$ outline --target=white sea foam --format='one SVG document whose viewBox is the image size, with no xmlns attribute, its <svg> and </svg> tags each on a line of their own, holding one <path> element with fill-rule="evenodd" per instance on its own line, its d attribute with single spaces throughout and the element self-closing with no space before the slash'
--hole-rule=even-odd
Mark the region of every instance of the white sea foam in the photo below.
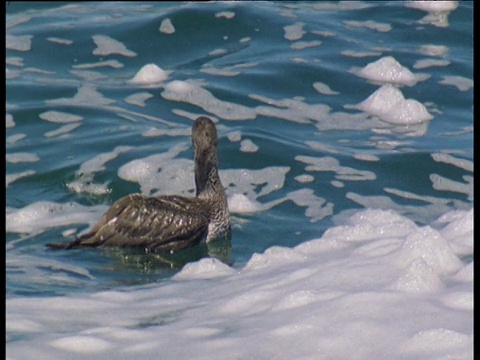
<svg viewBox="0 0 480 360">
<path fill-rule="evenodd" d="M 19 173 L 7 174 L 6 177 L 6 187 L 10 186 L 8 185 L 19 179 L 23 177 L 26 177 L 35 174 L 35 171 L 33 170 L 27 170 Z"/>
<path fill-rule="evenodd" d="M 375 21 L 369 20 L 367 21 L 343 21 L 344 24 L 348 27 L 358 27 L 362 28 L 362 27 L 366 28 L 380 32 L 387 32 L 391 31 L 392 28 L 390 24 L 377 22 Z"/>
<path fill-rule="evenodd" d="M 459 76 L 443 76 L 439 83 L 445 85 L 450 85 L 454 86 L 460 91 L 467 91 L 471 89 L 474 85 L 473 80 L 465 77 Z"/>
<path fill-rule="evenodd" d="M 12 115 L 7 113 L 6 116 L 6 128 L 11 128 L 15 126 L 15 123 Z"/>
<path fill-rule="evenodd" d="M 81 164 L 80 168 L 76 173 L 76 179 L 68 182 L 66 185 L 69 190 L 78 193 L 87 193 L 95 195 L 101 195 L 109 193 L 110 191 L 108 187 L 109 182 L 108 181 L 102 184 L 94 183 L 94 173 L 105 170 L 105 164 L 109 161 L 115 159 L 119 154 L 130 151 L 133 148 L 129 146 L 119 146 L 110 152 L 100 154 L 89 160 Z"/>
<path fill-rule="evenodd" d="M 6 161 L 10 163 L 32 162 L 36 162 L 40 159 L 37 154 L 29 153 L 23 153 L 19 152 L 17 153 L 7 153 L 6 156 Z"/>
<path fill-rule="evenodd" d="M 357 105 L 358 108 L 368 113 L 376 116 L 389 123 L 400 125 L 417 124 L 431 120 L 433 117 L 427 110 L 423 104 L 413 99 L 405 99 L 401 91 L 397 88 L 389 84 L 382 86 L 365 100 Z"/>
<path fill-rule="evenodd" d="M 116 60 L 104 60 L 106 61 L 101 61 L 93 63 L 86 63 L 82 64 L 72 65 L 72 68 L 79 69 L 88 69 L 102 67 L 110 67 L 118 69 L 124 67 L 124 65 L 120 62 Z"/>
<path fill-rule="evenodd" d="M 448 66 L 451 62 L 447 60 L 435 59 L 419 59 L 421 60 L 417 60 L 413 66 L 416 69 L 420 69 L 435 66 Z"/>
<path fill-rule="evenodd" d="M 230 19 L 234 17 L 235 15 L 235 13 L 231 11 L 221 11 L 217 13 L 216 12 L 215 17 L 219 18 L 223 18 Z"/>
<path fill-rule="evenodd" d="M 19 133 L 9 136 L 6 137 L 6 144 L 9 145 L 16 143 L 18 141 L 23 139 L 27 137 L 27 135 L 22 133 Z"/>
<path fill-rule="evenodd" d="M 369 51 L 358 51 L 348 50 L 344 50 L 340 52 L 342 53 L 341 54 L 345 56 L 355 57 L 359 58 L 364 57 L 379 56 L 383 54 L 381 52 Z"/>
<path fill-rule="evenodd" d="M 50 110 L 39 114 L 39 117 L 43 120 L 44 120 L 55 123 L 68 123 L 80 121 L 84 118 L 81 116 L 63 112 Z"/>
<path fill-rule="evenodd" d="M 147 64 L 142 67 L 131 80 L 127 81 L 130 83 L 135 84 L 145 85 L 156 84 L 160 83 L 168 78 L 169 73 L 154 64 Z"/>
<path fill-rule="evenodd" d="M 240 151 L 244 152 L 248 152 L 250 153 L 258 151 L 258 149 L 259 147 L 249 139 L 245 139 L 241 141 L 240 146 Z"/>
<path fill-rule="evenodd" d="M 75 203 L 60 204 L 46 201 L 41 201 L 26 206 L 20 209 L 10 209 L 6 215 L 6 231 L 17 233 L 34 233 L 43 231 L 48 228 L 71 224 L 77 222 L 82 223 L 96 221 L 107 207 L 105 205 L 91 206 L 85 206 Z"/>
<path fill-rule="evenodd" d="M 346 217 L 341 225 L 330 228 L 321 238 L 308 241 L 293 248 L 274 246 L 261 253 L 255 253 L 243 268 L 234 269 L 213 258 L 207 258 L 188 264 L 170 281 L 140 286 L 58 297 L 6 297 L 6 358 L 29 358 L 33 350 L 38 358 L 81 358 L 100 359 L 106 356 L 121 359 L 162 357 L 168 359 L 181 357 L 198 359 L 229 358 L 289 359 L 293 358 L 314 359 L 320 355 L 332 358 L 351 358 L 353 353 L 357 359 L 386 358 L 414 358 L 431 359 L 444 358 L 473 359 L 473 262 L 464 265 L 451 241 L 460 236 L 473 254 L 473 210 L 448 212 L 431 225 L 421 226 L 391 210 L 365 209 Z M 78 282 L 87 283 L 91 275 L 80 268 L 64 269 Z M 50 260 L 31 259 L 40 278 L 42 269 L 40 261 Z M 22 266 L 19 259 L 7 266 Z M 50 264 L 55 268 L 62 272 L 62 264 Z M 19 341 L 15 339 L 17 334 L 28 334 Z"/>
<path fill-rule="evenodd" d="M 419 51 L 421 54 L 431 56 L 444 56 L 449 52 L 449 48 L 445 45 L 441 45 L 427 44 L 428 45 L 424 45 L 420 46 Z"/>
<path fill-rule="evenodd" d="M 446 153 L 440 153 L 442 152 L 438 153 L 432 153 L 431 155 L 434 161 L 439 162 L 450 164 L 462 169 L 472 172 L 473 172 L 474 166 L 473 161 L 465 159 L 461 159 Z"/>
<path fill-rule="evenodd" d="M 73 41 L 71 40 L 55 37 L 48 37 L 47 40 L 54 43 L 65 45 L 69 45 L 73 44 Z"/>
<path fill-rule="evenodd" d="M 290 47 L 291 49 L 296 50 L 302 50 L 306 48 L 314 47 L 318 46 L 322 44 L 322 42 L 318 40 L 313 40 L 311 41 L 297 41 L 293 43 Z"/>
<path fill-rule="evenodd" d="M 66 134 L 72 131 L 77 128 L 82 124 L 78 123 L 72 123 L 70 124 L 66 124 L 62 126 L 61 126 L 55 130 L 51 131 L 45 133 L 44 136 L 48 138 L 51 137 L 55 137 L 57 136 Z"/>
<path fill-rule="evenodd" d="M 50 100 L 46 101 L 47 105 L 55 106 L 62 105 L 70 106 L 74 105 L 85 106 L 100 106 L 109 105 L 116 102 L 115 100 L 107 98 L 97 91 L 95 85 L 87 83 L 78 88 L 77 93 L 71 98 L 62 98 Z"/>
<path fill-rule="evenodd" d="M 236 76 L 242 73 L 239 71 L 234 71 L 226 69 L 222 69 L 216 68 L 212 66 L 207 66 L 209 67 L 202 67 L 201 72 L 206 73 L 211 75 L 224 76 Z"/>
<path fill-rule="evenodd" d="M 414 74 L 407 68 L 403 66 L 392 56 L 385 56 L 374 62 L 370 63 L 358 71 L 354 69 L 353 72 L 357 75 L 365 78 L 373 82 L 383 84 L 387 83 L 405 85 L 411 86 L 416 84 L 418 81 L 422 81 L 428 78 L 429 75 Z"/>
<path fill-rule="evenodd" d="M 158 31 L 162 32 L 160 33 L 171 34 L 175 33 L 175 29 L 170 19 L 168 18 L 163 20 L 162 21 Z"/>
<path fill-rule="evenodd" d="M 454 10 L 458 7 L 458 1 L 406 1 L 405 4 L 406 7 L 414 8 L 428 12 L 437 13 L 446 12 L 450 12 Z"/>
<path fill-rule="evenodd" d="M 145 107 L 145 101 L 155 96 L 148 92 L 139 92 L 141 93 L 136 93 L 129 96 L 124 99 L 127 103 L 141 107 Z"/>
<path fill-rule="evenodd" d="M 339 92 L 331 90 L 329 86 L 328 85 L 321 82 L 315 82 L 314 84 L 313 82 L 313 87 L 320 93 L 326 95 L 338 95 L 339 93 Z"/>
<path fill-rule="evenodd" d="M 284 38 L 290 41 L 295 41 L 301 39 L 306 32 L 303 29 L 305 23 L 301 22 L 298 22 L 292 25 L 288 25 L 283 28 L 285 33 Z"/>
<path fill-rule="evenodd" d="M 458 1 L 406 1 L 404 6 L 424 11 L 428 13 L 425 17 L 418 21 L 421 24 L 430 24 L 439 27 L 449 27 L 448 15 L 458 7 Z"/>
<path fill-rule="evenodd" d="M 306 171 L 311 171 L 334 172 L 336 180 L 353 181 L 360 181 L 375 180 L 376 176 L 372 171 L 358 170 L 353 168 L 340 165 L 339 161 L 336 158 L 328 156 L 324 157 L 313 157 L 301 155 L 297 155 L 294 159 L 298 161 L 307 164 L 305 168 Z"/>
<path fill-rule="evenodd" d="M 127 49 L 124 44 L 108 36 L 104 35 L 95 35 L 91 37 L 97 46 L 93 51 L 93 55 L 104 56 L 115 54 L 122 55 L 128 57 L 134 57 L 138 55 L 134 52 Z"/>
<path fill-rule="evenodd" d="M 6 49 L 8 49 L 20 51 L 27 51 L 31 50 L 31 46 L 32 36 L 30 35 L 24 35 L 16 36 L 7 34 L 5 40 L 6 38 Z"/>
<path fill-rule="evenodd" d="M 167 100 L 187 102 L 198 106 L 206 111 L 226 120 L 254 119 L 256 115 L 254 110 L 246 106 L 218 99 L 211 93 L 207 90 L 202 88 L 199 82 L 191 80 L 183 81 L 175 80 L 166 84 L 164 91 L 160 95 Z"/>
</svg>

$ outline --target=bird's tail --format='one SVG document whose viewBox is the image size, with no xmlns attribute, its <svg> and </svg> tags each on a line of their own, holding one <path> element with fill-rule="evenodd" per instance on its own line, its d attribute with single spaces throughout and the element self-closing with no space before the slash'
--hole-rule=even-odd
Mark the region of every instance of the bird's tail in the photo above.
<svg viewBox="0 0 480 360">
<path fill-rule="evenodd" d="M 63 249 L 69 249 L 73 247 L 74 247 L 72 242 L 65 242 L 61 243 L 47 243 L 46 246 L 47 247 L 54 250 Z"/>
</svg>

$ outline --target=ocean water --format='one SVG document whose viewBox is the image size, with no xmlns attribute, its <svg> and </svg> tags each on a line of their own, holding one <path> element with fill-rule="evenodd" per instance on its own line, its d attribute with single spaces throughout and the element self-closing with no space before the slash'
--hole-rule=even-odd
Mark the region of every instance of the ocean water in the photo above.
<svg viewBox="0 0 480 360">
<path fill-rule="evenodd" d="M 80 358 L 316 359 L 320 358 L 473 359 L 473 1 L 336 2 L 94 3 L 7 3 L 6 8 L 6 342 L 7 359 Z M 190 135 L 192 120 L 201 115 L 212 117 L 218 127 L 220 175 L 228 195 L 233 224 L 231 243 L 217 243 L 166 257 L 119 249 L 51 251 L 44 244 L 71 239 L 94 224 L 114 201 L 130 193 L 192 195 L 194 187 Z"/>
</svg>

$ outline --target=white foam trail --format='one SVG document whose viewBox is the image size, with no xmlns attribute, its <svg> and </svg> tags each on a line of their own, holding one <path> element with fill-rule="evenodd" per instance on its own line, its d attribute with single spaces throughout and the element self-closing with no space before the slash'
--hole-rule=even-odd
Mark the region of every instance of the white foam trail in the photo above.
<svg viewBox="0 0 480 360">
<path fill-rule="evenodd" d="M 285 33 L 284 36 L 286 40 L 293 41 L 300 40 L 306 32 L 303 29 L 305 23 L 301 22 L 298 22 L 292 25 L 288 25 L 283 27 Z"/>
<path fill-rule="evenodd" d="M 358 27 L 362 28 L 362 27 L 366 28 L 380 32 L 387 32 L 391 31 L 392 28 L 390 24 L 377 22 L 375 21 L 369 20 L 367 21 L 343 21 L 344 24 L 348 27 Z"/>
<path fill-rule="evenodd" d="M 40 159 L 37 154 L 28 153 L 7 153 L 6 156 L 6 161 L 10 163 L 32 162 L 36 162 Z"/>
<path fill-rule="evenodd" d="M 392 56 L 387 56 L 381 58 L 374 62 L 370 63 L 358 71 L 354 70 L 357 75 L 377 83 L 384 84 L 386 83 L 412 86 L 419 82 L 427 79 L 431 76 L 427 75 L 413 74 L 409 69 L 403 66 Z"/>
<path fill-rule="evenodd" d="M 474 87 L 472 86 L 474 85 L 473 80 L 465 77 L 459 76 L 443 76 L 441 81 L 440 79 L 439 84 L 446 85 L 450 85 L 454 86 L 460 91 L 467 91 Z"/>
<path fill-rule="evenodd" d="M 216 18 L 223 18 L 230 19 L 234 17 L 235 15 L 235 13 L 231 11 L 220 11 L 222 12 L 217 12 L 215 15 Z"/>
<path fill-rule="evenodd" d="M 45 201 L 41 201 L 26 206 L 20 209 L 10 209 L 6 215 L 6 231 L 16 233 L 32 233 L 41 232 L 49 228 L 78 223 L 92 223 L 97 221 L 100 216 L 107 208 L 105 205 L 90 206 L 83 206 L 74 202 L 63 204 Z"/>
<path fill-rule="evenodd" d="M 154 64 L 147 64 L 142 67 L 131 80 L 127 81 L 132 84 L 147 85 L 158 84 L 162 82 L 168 78 L 169 73 Z"/>
<path fill-rule="evenodd" d="M 170 19 L 169 18 L 165 18 L 167 19 L 162 20 L 159 30 L 162 33 L 167 34 L 171 34 L 175 33 L 175 29 Z"/>
<path fill-rule="evenodd" d="M 19 51 L 30 51 L 31 49 L 31 43 L 33 36 L 31 35 L 24 35 L 16 36 L 7 34 L 6 37 L 6 49 L 14 50 Z"/>
<path fill-rule="evenodd" d="M 39 114 L 39 117 L 43 120 L 44 120 L 55 123 L 63 123 L 61 124 L 75 122 L 83 120 L 83 118 L 84 117 L 73 114 L 57 111 L 50 110 Z"/>
<path fill-rule="evenodd" d="M 136 93 L 129 96 L 124 99 L 127 103 L 141 107 L 145 107 L 146 106 L 145 101 L 155 96 L 150 93 L 146 92 L 138 92 L 140 93 Z"/>
<path fill-rule="evenodd" d="M 134 52 L 127 49 L 124 44 L 108 36 L 104 35 L 93 35 L 92 38 L 97 47 L 97 48 L 93 50 L 93 55 L 104 56 L 115 54 L 117 54 L 128 57 L 134 57 L 138 55 Z"/>
<path fill-rule="evenodd" d="M 234 269 L 213 258 L 207 258 L 188 264 L 171 280 L 148 285 L 132 286 L 104 291 L 45 297 L 6 297 L 6 354 L 9 359 L 30 357 L 33 350 L 38 358 L 79 358 L 102 359 L 106 356 L 120 359 L 164 357 L 205 359 L 218 358 L 292 358 L 315 359 L 320 354 L 336 359 L 349 358 L 354 354 L 357 359 L 386 358 L 442 358 L 473 359 L 473 262 L 463 264 L 451 242 L 459 236 L 473 255 L 473 210 L 448 212 L 431 225 L 421 226 L 391 210 L 364 209 L 344 219 L 343 224 L 328 229 L 321 238 L 308 241 L 293 248 L 274 246 L 261 253 L 255 253 L 242 269 Z M 78 272 L 83 282 L 88 281 L 88 273 L 72 268 L 73 273 Z M 61 270 L 61 264 L 52 264 Z"/>
<path fill-rule="evenodd" d="M 405 99 L 401 91 L 397 88 L 389 84 L 382 86 L 365 100 L 356 106 L 359 109 L 376 116 L 385 121 L 392 124 L 402 125 L 419 124 L 433 119 L 433 117 L 427 110 L 423 104 L 413 99 Z"/>
</svg>

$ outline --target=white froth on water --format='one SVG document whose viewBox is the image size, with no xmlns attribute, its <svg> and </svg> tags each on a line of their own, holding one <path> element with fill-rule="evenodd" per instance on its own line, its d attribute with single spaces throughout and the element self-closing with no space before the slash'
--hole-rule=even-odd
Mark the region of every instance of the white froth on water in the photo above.
<svg viewBox="0 0 480 360">
<path fill-rule="evenodd" d="M 389 123 L 399 125 L 409 125 L 422 123 L 433 119 L 433 117 L 427 110 L 423 104 L 413 99 L 405 99 L 401 91 L 392 85 L 386 84 L 381 87 L 377 90 L 364 101 L 357 105 L 357 108 L 375 116 Z"/>
<path fill-rule="evenodd" d="M 430 77 L 429 75 L 414 74 L 407 68 L 403 66 L 392 56 L 387 56 L 381 58 L 374 62 L 370 63 L 358 71 L 354 69 L 353 72 L 362 77 L 374 82 L 382 84 L 387 83 L 412 86 L 416 84 L 419 81 L 423 81 Z"/>
<path fill-rule="evenodd" d="M 379 56 L 383 53 L 379 52 L 371 51 L 358 51 L 348 50 L 344 50 L 340 52 L 343 56 L 356 57 L 356 58 L 367 57 Z"/>
<path fill-rule="evenodd" d="M 78 115 L 63 112 L 50 110 L 39 114 L 39 117 L 43 120 L 44 120 L 55 123 L 68 123 L 80 121 L 84 118 L 83 117 Z"/>
<path fill-rule="evenodd" d="M 473 80 L 465 77 L 459 76 L 443 76 L 441 81 L 440 79 L 439 84 L 446 85 L 450 85 L 454 86 L 460 91 L 467 91 L 473 88 L 474 84 Z"/>
<path fill-rule="evenodd" d="M 34 36 L 28 35 L 22 35 L 18 36 L 10 35 L 7 34 L 5 40 L 6 38 L 6 49 L 9 49 L 19 51 L 30 51 L 31 49 L 31 45 L 32 37 Z"/>
<path fill-rule="evenodd" d="M 338 95 L 339 93 L 339 92 L 331 90 L 329 86 L 328 85 L 321 82 L 315 82 L 313 85 L 314 88 L 320 93 L 326 95 Z"/>
<path fill-rule="evenodd" d="M 429 56 L 437 56 L 441 57 L 446 55 L 449 51 L 449 49 L 447 46 L 443 45 L 426 44 L 419 47 L 419 53 Z"/>
<path fill-rule="evenodd" d="M 129 96 L 124 99 L 127 103 L 141 107 L 145 107 L 146 106 L 145 101 L 155 96 L 150 93 L 146 92 L 138 92 L 140 93 L 136 93 Z"/>
<path fill-rule="evenodd" d="M 392 28 L 390 24 L 377 22 L 375 21 L 369 20 L 367 21 L 343 21 L 343 22 L 347 27 L 358 28 L 366 28 L 380 32 L 387 32 L 391 31 Z"/>
<path fill-rule="evenodd" d="M 447 60 L 435 59 L 419 59 L 421 60 L 417 60 L 413 66 L 415 69 L 419 69 L 436 66 L 446 66 L 450 65 L 451 62 Z"/>
<path fill-rule="evenodd" d="M 76 173 L 76 179 L 67 183 L 66 185 L 69 190 L 78 193 L 88 193 L 94 195 L 101 195 L 109 193 L 110 191 L 108 187 L 109 182 L 108 181 L 102 184 L 94 183 L 94 173 L 105 170 L 105 164 L 109 161 L 115 159 L 120 154 L 132 150 L 133 148 L 129 146 L 119 146 L 110 152 L 100 154 L 89 160 L 81 164 L 80 168 Z"/>
<path fill-rule="evenodd" d="M 120 167 L 118 171 L 118 176 L 125 181 L 135 182 L 140 185 L 141 192 L 148 195 L 171 194 L 190 194 L 194 193 L 194 181 L 193 170 L 194 164 L 192 160 L 186 159 L 173 159 L 180 153 L 188 149 L 187 143 L 179 143 L 170 148 L 167 152 L 160 154 L 156 154 L 143 158 L 134 160 Z"/>
<path fill-rule="evenodd" d="M 103 106 L 112 104 L 116 102 L 115 100 L 104 97 L 96 88 L 93 84 L 85 83 L 78 88 L 77 93 L 73 97 L 69 98 L 60 98 L 46 101 L 46 104 L 50 106 L 76 106 L 74 105 L 91 107 L 98 106 Z"/>
<path fill-rule="evenodd" d="M 311 41 L 297 41 L 293 43 L 290 47 L 291 49 L 296 50 L 302 50 L 306 48 L 314 47 L 318 46 L 322 44 L 322 42 L 318 40 L 313 40 Z"/>
<path fill-rule="evenodd" d="M 6 116 L 6 128 L 11 128 L 15 127 L 15 123 L 12 115 L 7 113 Z"/>
<path fill-rule="evenodd" d="M 147 64 L 142 67 L 131 80 L 128 81 L 129 83 L 142 85 L 157 84 L 167 79 L 169 74 L 164 70 L 154 64 Z"/>
<path fill-rule="evenodd" d="M 226 358 L 289 359 L 293 358 L 314 359 L 320 355 L 332 358 L 351 358 L 353 353 L 357 359 L 386 358 L 419 358 L 432 360 L 440 358 L 473 359 L 473 262 L 466 264 L 461 261 L 456 246 L 451 246 L 457 237 L 462 239 L 464 254 L 467 247 L 473 254 L 473 210 L 448 212 L 430 225 L 420 226 L 391 210 L 366 209 L 344 218 L 343 224 L 329 229 L 321 238 L 305 242 L 293 248 L 274 246 L 261 253 L 255 253 L 242 269 L 234 269 L 213 258 L 206 258 L 186 265 L 171 281 L 121 289 L 56 297 L 6 298 L 7 358 L 28 358 L 34 348 L 37 358 L 81 358 L 100 359 L 106 356 L 118 359 L 147 358 L 193 358 L 197 359 Z M 81 274 L 81 269 L 68 269 L 88 282 L 89 273 Z M 16 340 L 16 334 L 27 334 L 22 339 Z"/>
<path fill-rule="evenodd" d="M 473 176 L 468 176 L 466 175 L 462 176 L 466 183 L 460 183 L 462 182 L 452 180 L 440 175 L 436 174 L 430 174 L 430 178 L 432 185 L 434 189 L 439 190 L 447 191 L 461 193 L 467 195 L 469 200 L 473 202 Z"/>
<path fill-rule="evenodd" d="M 454 10 L 458 7 L 458 1 L 406 1 L 405 4 L 406 7 L 414 8 L 428 12 L 436 13 L 445 12 L 450 12 Z"/>
<path fill-rule="evenodd" d="M 469 171 L 473 173 L 474 166 L 473 161 L 465 159 L 461 159 L 449 154 L 445 153 L 432 153 L 431 155 L 434 161 L 439 162 L 450 164 L 462 169 Z"/>
<path fill-rule="evenodd" d="M 10 163 L 17 163 L 28 162 L 26 163 L 36 162 L 40 159 L 37 154 L 29 153 L 22 153 L 18 152 L 20 153 L 12 153 L 6 154 L 6 161 Z"/>
<path fill-rule="evenodd" d="M 240 151 L 252 153 L 258 151 L 259 147 L 251 140 L 249 139 L 245 139 L 241 141 L 240 146 Z"/>
<path fill-rule="evenodd" d="M 72 40 L 55 37 L 48 37 L 47 40 L 51 42 L 63 45 L 69 45 L 73 44 L 73 42 Z"/>
<path fill-rule="evenodd" d="M 313 181 L 314 179 L 315 178 L 311 175 L 307 174 L 302 174 L 300 175 L 299 175 L 294 178 L 297 182 L 304 183 L 308 183 Z"/>
<path fill-rule="evenodd" d="M 217 18 L 223 18 L 230 19 L 234 17 L 235 15 L 235 13 L 231 11 L 221 11 L 215 14 L 216 19 Z"/>
<path fill-rule="evenodd" d="M 236 193 L 228 197 L 228 205 L 230 212 L 235 213 L 252 213 L 262 211 L 265 209 L 264 205 L 254 200 L 250 199 L 244 194 L 238 194 Z"/>
<path fill-rule="evenodd" d="M 19 134 L 16 134 L 9 136 L 6 137 L 6 143 L 7 145 L 11 145 L 17 142 L 18 141 L 23 139 L 27 137 L 27 135 L 22 133 L 17 133 Z"/>
<path fill-rule="evenodd" d="M 53 203 L 55 202 L 40 201 L 26 206 L 20 209 L 7 209 L 6 220 L 6 231 L 14 233 L 37 233 L 49 228 L 72 224 L 73 223 L 89 223 L 98 220 L 99 215 L 108 208 L 104 205 L 90 206 L 84 206 L 74 202 L 63 204 Z"/>
<path fill-rule="evenodd" d="M 104 35 L 95 35 L 91 37 L 97 47 L 93 51 L 93 55 L 104 56 L 115 54 L 117 54 L 128 57 L 134 57 L 138 55 L 134 52 L 127 49 L 125 45 L 118 41 L 108 36 Z"/>
<path fill-rule="evenodd" d="M 212 114 L 226 120 L 235 120 L 254 119 L 256 116 L 255 111 L 246 106 L 218 99 L 211 94 L 208 90 L 202 88 L 200 82 L 191 80 L 183 81 L 179 80 L 175 80 L 166 84 L 164 91 L 160 95 L 167 100 L 186 102 L 195 105 Z"/>
<path fill-rule="evenodd" d="M 111 67 L 116 69 L 123 68 L 124 64 L 116 60 L 104 60 L 106 61 L 101 61 L 93 63 L 87 63 L 75 65 L 72 65 L 72 68 L 77 69 L 87 69 L 103 67 Z"/>
<path fill-rule="evenodd" d="M 25 177 L 35 174 L 35 171 L 33 170 L 27 170 L 19 173 L 15 173 L 6 175 L 6 187 L 10 186 L 8 185 L 19 179 Z"/>
<path fill-rule="evenodd" d="M 223 68 L 223 69 L 216 68 L 212 66 L 209 66 L 205 67 L 201 67 L 200 71 L 207 74 L 219 76 L 236 76 L 241 74 L 241 72 L 239 71 L 234 71 Z"/>
<path fill-rule="evenodd" d="M 305 23 L 301 22 L 298 22 L 292 25 L 288 25 L 283 27 L 285 33 L 284 38 L 290 41 L 295 41 L 301 39 L 306 32 L 303 29 Z"/>
<path fill-rule="evenodd" d="M 425 17 L 418 21 L 421 24 L 428 24 L 433 25 L 439 27 L 448 27 L 449 23 L 448 18 L 449 13 L 455 10 L 458 6 L 458 1 L 406 1 L 404 6 L 424 11 L 428 13 Z"/>
<path fill-rule="evenodd" d="M 48 138 L 66 134 L 72 131 L 77 128 L 82 124 L 79 123 L 73 123 L 69 124 L 66 124 L 62 126 L 61 126 L 55 130 L 51 131 L 45 133 L 44 136 Z"/>
<path fill-rule="evenodd" d="M 349 167 L 340 165 L 339 161 L 336 158 L 328 156 L 324 157 L 313 157 L 301 155 L 296 155 L 295 160 L 303 163 L 308 165 L 304 168 L 307 171 L 334 172 L 336 180 L 353 181 L 362 181 L 375 180 L 377 176 L 373 172 L 365 170 L 359 170 Z"/>
<path fill-rule="evenodd" d="M 171 34 L 175 33 L 175 29 L 170 19 L 169 18 L 165 18 L 167 19 L 162 20 L 159 30 L 162 33 L 167 34 Z"/>
<path fill-rule="evenodd" d="M 219 48 L 209 52 L 208 55 L 214 57 L 220 56 L 228 53 L 228 50 L 224 48 Z"/>
</svg>

